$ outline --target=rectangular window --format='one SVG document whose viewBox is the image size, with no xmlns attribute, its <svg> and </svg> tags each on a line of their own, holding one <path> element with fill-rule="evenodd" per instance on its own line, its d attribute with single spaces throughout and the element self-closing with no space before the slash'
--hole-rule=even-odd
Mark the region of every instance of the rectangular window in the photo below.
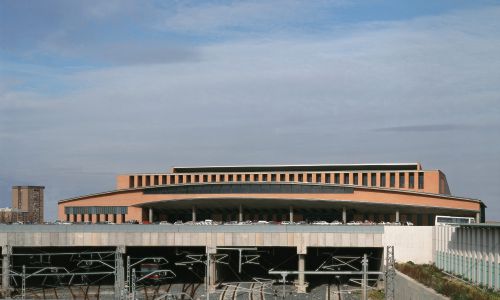
<svg viewBox="0 0 500 300">
<path fill-rule="evenodd" d="M 186 175 L 186 183 L 191 183 L 191 175 Z"/>
<path fill-rule="evenodd" d="M 233 175 L 231 174 L 229 175 L 228 176 L 228 181 L 232 182 L 233 180 Z"/>
<path fill-rule="evenodd" d="M 308 173 L 307 176 L 307 182 L 312 182 L 312 174 Z"/>
<path fill-rule="evenodd" d="M 88 214 L 88 221 L 91 222 L 93 221 L 93 217 L 92 219 L 93 215 L 92 214 Z"/>
<path fill-rule="evenodd" d="M 325 181 L 326 183 L 330 183 L 331 181 L 331 175 L 332 174 L 329 173 L 325 174 Z"/>
<path fill-rule="evenodd" d="M 395 187 L 395 173 L 390 173 L 390 187 Z"/>
<path fill-rule="evenodd" d="M 237 181 L 240 182 L 242 181 L 242 175 L 241 174 L 237 174 L 236 177 Z"/>
<path fill-rule="evenodd" d="M 271 182 L 276 182 L 276 174 L 271 174 Z"/>
<path fill-rule="evenodd" d="M 175 175 L 170 175 L 170 184 L 175 184 Z"/>
<path fill-rule="evenodd" d="M 409 175 L 409 180 L 408 187 L 412 189 L 414 188 L 415 184 L 414 185 L 415 180 L 414 176 L 415 177 L 413 172 L 410 172 Z"/>
<path fill-rule="evenodd" d="M 204 183 L 208 182 L 208 175 L 202 175 L 202 182 L 206 182 Z"/>
<path fill-rule="evenodd" d="M 250 181 L 250 174 L 245 174 L 245 181 L 248 182 Z"/>
<path fill-rule="evenodd" d="M 156 175 L 154 177 L 154 185 L 159 185 L 159 177 L 160 176 Z"/>
<path fill-rule="evenodd" d="M 349 175 L 351 174 L 347 173 L 344 173 L 344 184 L 349 184 Z"/>
<path fill-rule="evenodd" d="M 381 173 L 380 176 L 380 185 L 381 187 L 385 187 L 386 185 L 386 173 Z"/>
<path fill-rule="evenodd" d="M 371 186 L 376 186 L 377 184 L 377 174 L 375 173 L 371 173 Z"/>
<path fill-rule="evenodd" d="M 214 173 L 212 176 L 211 174 L 211 182 L 216 182 L 217 181 L 216 176 Z"/>
<path fill-rule="evenodd" d="M 96 223 L 100 223 L 100 214 L 96 214 Z"/>
<path fill-rule="evenodd" d="M 299 182 L 303 182 L 303 174 L 298 174 L 298 180 Z"/>
<path fill-rule="evenodd" d="M 146 184 L 144 185 L 149 186 L 151 185 L 151 184 L 150 180 L 151 176 L 146 176 L 148 175 L 145 176 L 146 180 Z"/>
<path fill-rule="evenodd" d="M 262 174 L 262 181 L 266 182 L 268 180 L 267 175 L 268 174 Z"/>
<path fill-rule="evenodd" d="M 258 174 L 254 174 L 253 177 L 253 181 L 258 182 L 259 180 L 259 175 Z"/>
<path fill-rule="evenodd" d="M 419 189 L 423 189 L 424 187 L 424 174 L 423 172 L 419 172 L 418 175 L 418 187 Z"/>
<path fill-rule="evenodd" d="M 194 182 L 197 183 L 199 182 L 199 175 L 194 175 Z"/>
<path fill-rule="evenodd" d="M 178 175 L 180 176 L 177 176 L 178 183 L 183 183 L 184 182 L 184 178 L 183 175 Z"/>
<path fill-rule="evenodd" d="M 340 182 L 340 175 L 339 173 L 335 173 L 334 176 L 334 182 L 335 184 L 339 184 Z"/>
<path fill-rule="evenodd" d="M 363 186 L 367 186 L 368 184 L 368 174 L 366 173 L 362 173 L 362 184 Z"/>
<path fill-rule="evenodd" d="M 219 182 L 224 182 L 225 180 L 225 176 L 226 175 L 222 174 L 220 175 L 219 176 Z"/>
<path fill-rule="evenodd" d="M 405 173 L 401 172 L 400 174 L 399 172 L 399 186 L 400 188 L 404 188 L 405 186 Z"/>
<path fill-rule="evenodd" d="M 134 176 L 129 176 L 129 188 L 133 188 L 134 186 Z"/>
<path fill-rule="evenodd" d="M 319 182 L 317 183 L 321 182 L 321 174 L 316 174 L 316 182 Z"/>
<path fill-rule="evenodd" d="M 162 184 L 167 184 L 167 176 L 166 175 L 162 175 Z"/>
<path fill-rule="evenodd" d="M 291 182 L 295 181 L 295 174 L 289 174 L 289 181 Z"/>
<path fill-rule="evenodd" d="M 125 223 L 125 214 L 121 214 L 121 223 Z"/>
<path fill-rule="evenodd" d="M 137 179 L 138 177 L 138 187 L 142 187 L 142 176 L 138 176 Z"/>
<path fill-rule="evenodd" d="M 286 180 L 285 177 L 286 179 L 285 174 L 280 174 L 280 181 L 283 182 Z"/>
<path fill-rule="evenodd" d="M 354 185 L 358 185 L 359 184 L 358 177 L 358 173 L 353 173 L 353 183 Z"/>
</svg>

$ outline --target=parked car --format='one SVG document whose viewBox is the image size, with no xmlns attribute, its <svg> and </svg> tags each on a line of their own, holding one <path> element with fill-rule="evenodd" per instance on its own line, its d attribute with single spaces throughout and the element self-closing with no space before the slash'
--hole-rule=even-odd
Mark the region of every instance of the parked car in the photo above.
<svg viewBox="0 0 500 300">
<path fill-rule="evenodd" d="M 159 225 L 171 225 L 173 224 L 167 221 L 160 221 Z"/>
<path fill-rule="evenodd" d="M 325 221 L 319 220 L 321 221 L 315 221 L 311 224 L 314 225 L 329 225 L 329 223 Z"/>
</svg>

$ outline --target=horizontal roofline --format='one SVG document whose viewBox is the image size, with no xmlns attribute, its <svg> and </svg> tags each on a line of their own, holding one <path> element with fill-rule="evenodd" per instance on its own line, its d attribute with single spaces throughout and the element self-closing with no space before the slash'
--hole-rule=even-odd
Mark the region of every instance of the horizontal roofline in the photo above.
<svg viewBox="0 0 500 300">
<path fill-rule="evenodd" d="M 206 166 L 184 167 L 172 167 L 172 173 L 196 173 L 211 172 L 215 173 L 222 172 L 265 172 L 294 171 L 349 171 L 364 170 L 368 171 L 381 170 L 413 170 L 417 171 L 422 169 L 420 163 L 377 163 L 375 164 L 302 164 L 280 165 L 247 165 L 225 166 Z"/>
</svg>

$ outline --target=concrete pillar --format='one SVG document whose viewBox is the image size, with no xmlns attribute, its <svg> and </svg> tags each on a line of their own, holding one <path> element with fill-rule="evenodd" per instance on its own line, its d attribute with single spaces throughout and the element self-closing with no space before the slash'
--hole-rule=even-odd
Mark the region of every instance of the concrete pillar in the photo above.
<svg viewBox="0 0 500 300">
<path fill-rule="evenodd" d="M 294 221 L 294 215 L 293 206 L 290 206 L 289 209 L 289 219 L 292 224 Z"/>
<path fill-rule="evenodd" d="M 241 203 L 239 206 L 239 222 L 243 222 L 243 208 Z"/>
<path fill-rule="evenodd" d="M 495 275 L 494 283 L 495 285 L 495 289 L 498 290 L 500 289 L 500 249 L 499 245 L 500 241 L 500 230 L 497 228 L 493 228 L 495 229 L 492 229 L 494 233 L 494 244 L 493 242 L 494 247 L 493 249 L 494 255 Z"/>
<path fill-rule="evenodd" d="M 306 293 L 307 285 L 307 284 L 305 281 L 305 274 L 298 274 L 298 281 L 296 285 L 298 294 L 299 293 Z M 305 254 L 298 254 L 298 271 L 301 272 L 305 271 Z"/>
<path fill-rule="evenodd" d="M 342 210 L 342 221 L 345 225 L 347 222 L 347 212 L 345 207 L 343 207 Z"/>
<path fill-rule="evenodd" d="M 399 210 L 396 210 L 396 215 L 395 222 L 400 222 L 400 214 Z"/>
<path fill-rule="evenodd" d="M 11 247 L 7 245 L 8 246 L 2 246 L 2 292 L 4 297 L 6 298 L 10 298 L 10 280 L 9 276 L 10 270 L 10 256 L 12 249 Z"/>
<path fill-rule="evenodd" d="M 494 263 L 494 253 L 493 249 L 494 237 L 494 230 L 496 229 L 489 229 L 487 230 L 488 234 L 488 278 L 489 278 L 488 282 L 488 286 L 489 288 L 493 288 L 494 283 L 493 272 L 495 266 Z"/>
<path fill-rule="evenodd" d="M 481 221 L 481 214 L 482 213 L 478 212 L 476 214 L 476 223 L 480 223 Z"/>
<path fill-rule="evenodd" d="M 149 217 L 148 219 L 149 223 L 153 223 L 153 209 L 151 208 L 149 208 Z"/>
<path fill-rule="evenodd" d="M 211 291 L 215 290 L 217 279 L 216 263 L 215 262 L 214 256 L 217 252 L 216 248 L 213 248 L 207 247 L 206 252 L 207 250 L 208 270 L 208 276 L 209 274 L 208 283 L 208 287 L 210 291 Z"/>
<path fill-rule="evenodd" d="M 196 206 L 193 205 L 192 208 L 192 222 L 195 223 L 197 218 L 196 215 Z"/>
</svg>

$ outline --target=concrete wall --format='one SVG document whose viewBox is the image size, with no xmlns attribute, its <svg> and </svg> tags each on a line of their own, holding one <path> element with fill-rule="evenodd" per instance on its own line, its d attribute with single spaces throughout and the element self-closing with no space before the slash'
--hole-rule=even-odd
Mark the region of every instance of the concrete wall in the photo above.
<svg viewBox="0 0 500 300">
<path fill-rule="evenodd" d="M 402 300 L 446 300 L 450 298 L 444 296 L 437 293 L 433 290 L 416 281 L 408 276 L 396 270 L 395 283 L 395 299 Z"/>
<path fill-rule="evenodd" d="M 383 241 L 382 242 L 384 246 L 395 245 L 395 253 L 394 253 L 396 262 L 403 262 L 412 261 L 417 264 L 425 264 L 432 263 L 434 250 L 433 243 L 433 226 L 385 226 L 384 229 Z"/>
<path fill-rule="evenodd" d="M 17 225 L 0 225 L 0 246 L 23 247 L 90 246 L 205 246 L 213 247 L 222 246 L 257 246 L 296 247 L 300 253 L 304 253 L 308 247 L 383 247 L 382 238 L 384 230 L 382 226 L 282 226 L 270 225 L 234 226 L 229 225 L 217 226 L 133 225 L 49 225 L 45 226 Z"/>
</svg>

